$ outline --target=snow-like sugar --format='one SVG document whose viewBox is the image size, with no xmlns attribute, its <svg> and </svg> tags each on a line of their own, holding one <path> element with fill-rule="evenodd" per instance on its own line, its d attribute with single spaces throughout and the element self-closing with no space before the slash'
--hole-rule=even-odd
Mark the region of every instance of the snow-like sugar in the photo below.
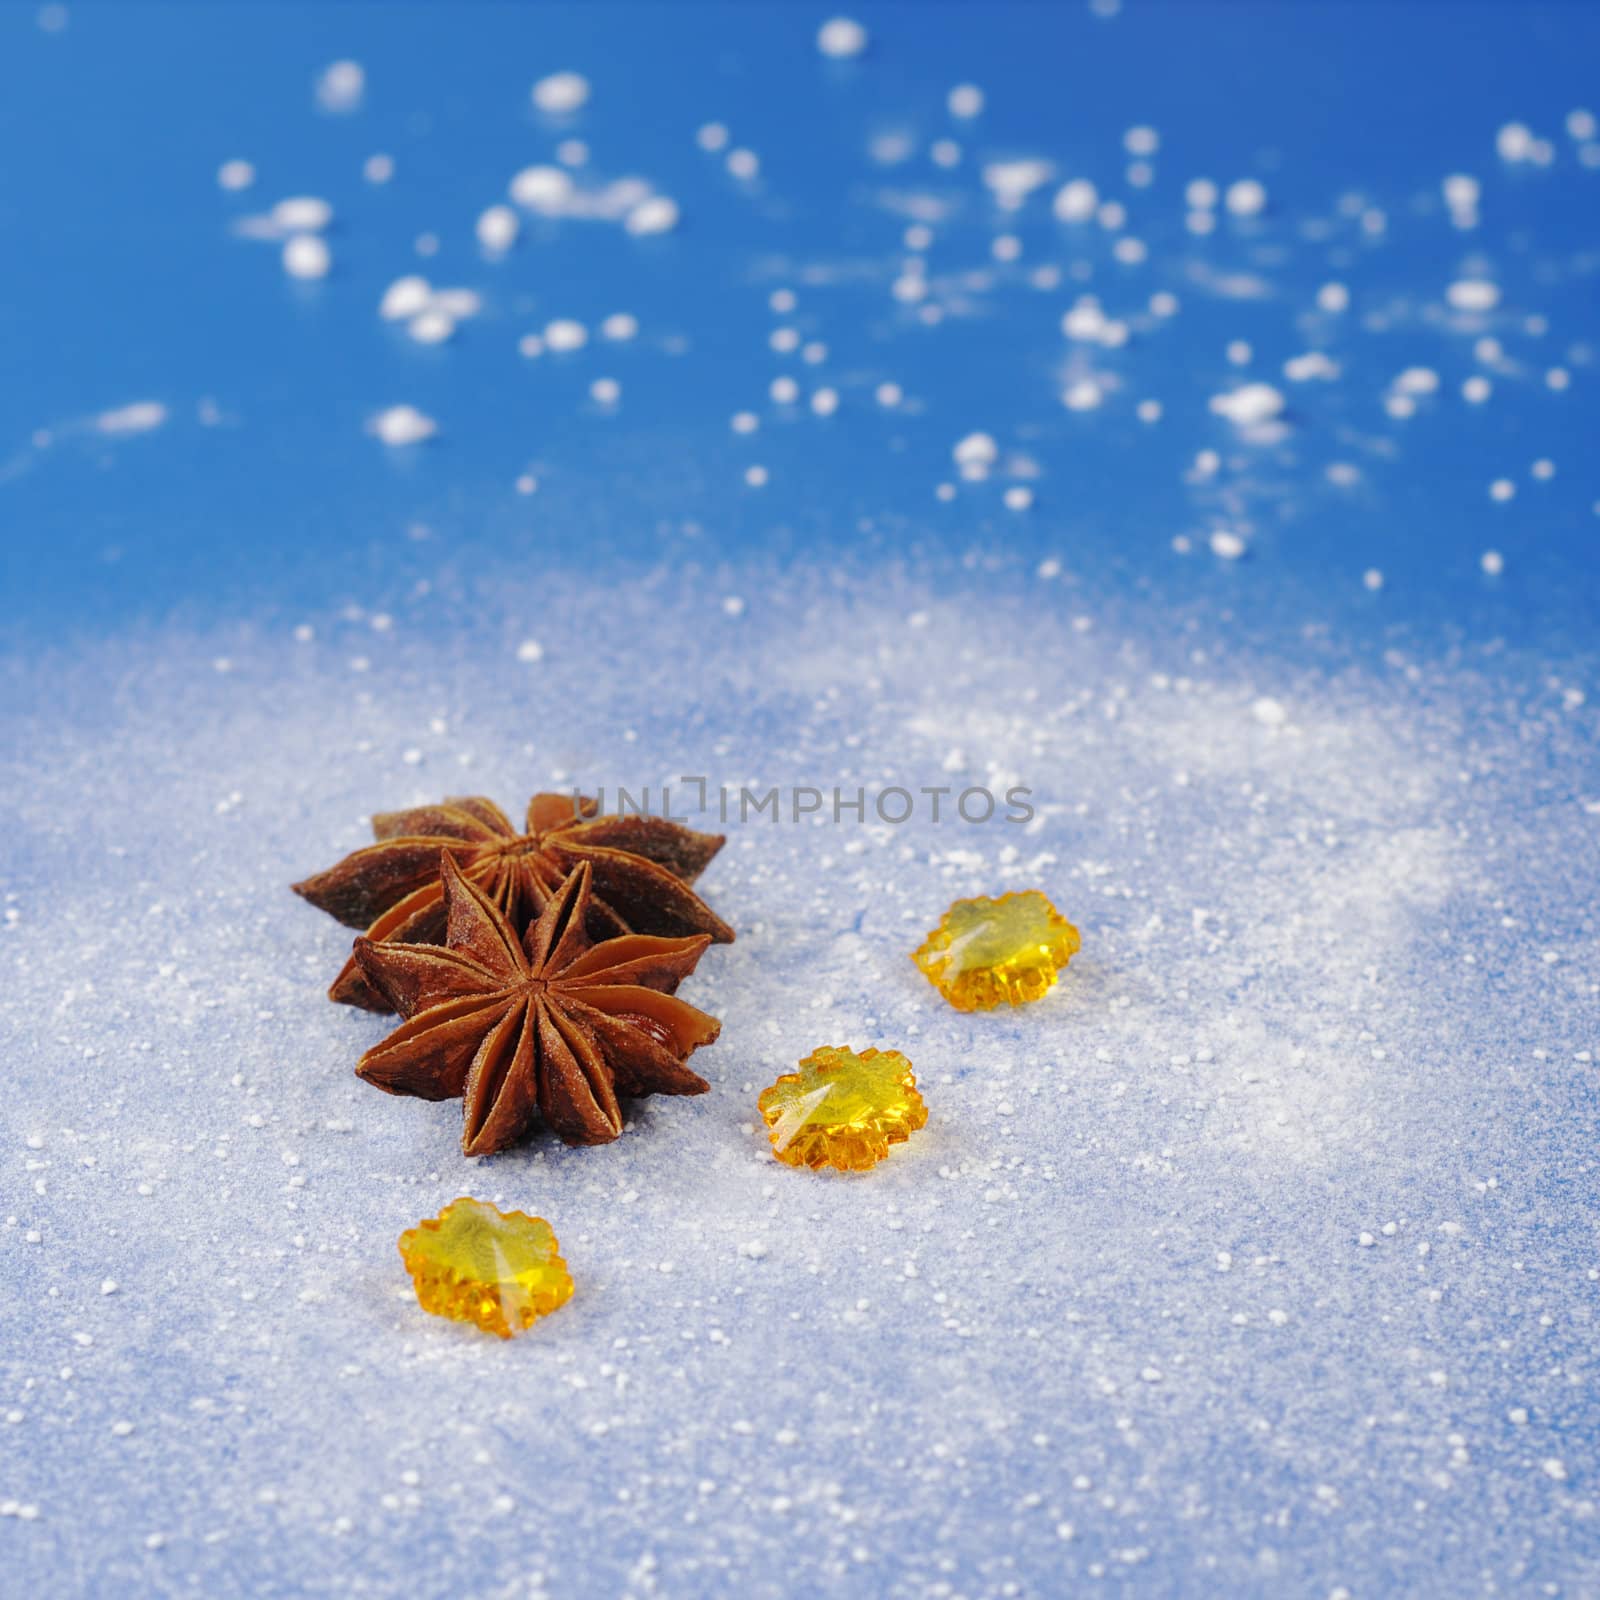
<svg viewBox="0 0 1600 1600">
<path fill-rule="evenodd" d="M 1231 530 L 1219 529 L 1212 533 L 1209 540 L 1209 545 L 1212 552 L 1223 559 L 1236 560 L 1242 557 L 1246 552 L 1246 542 Z"/>
<path fill-rule="evenodd" d="M 1498 550 L 1491 549 L 1483 552 L 1480 558 L 1480 567 L 1485 574 L 1492 576 L 1497 576 L 1504 572 L 1504 557 Z"/>
<path fill-rule="evenodd" d="M 575 112 L 587 104 L 591 93 L 589 81 L 581 74 L 571 71 L 562 71 L 542 78 L 533 85 L 531 95 L 534 105 L 542 112 L 552 115 L 563 115 Z"/>
<path fill-rule="evenodd" d="M 834 59 L 851 59 L 861 56 L 867 49 L 869 40 L 866 28 L 852 18 L 836 17 L 823 23 L 817 34 L 817 48 L 824 55 Z"/>
<path fill-rule="evenodd" d="M 218 169 L 217 179 L 219 187 L 227 191 L 238 192 L 249 188 L 256 182 L 256 170 L 251 162 L 238 158 L 225 161 Z"/>
<path fill-rule="evenodd" d="M 313 280 L 326 277 L 331 268 L 332 259 L 329 247 L 323 238 L 314 233 L 295 234 L 285 242 L 282 253 L 283 268 L 287 274 L 298 279 Z"/>
<path fill-rule="evenodd" d="M 638 319 L 630 313 L 619 312 L 607 315 L 600 324 L 600 332 L 603 337 L 611 341 L 622 342 L 630 340 L 637 336 L 639 329 Z"/>
<path fill-rule="evenodd" d="M 435 420 L 409 404 L 399 404 L 380 412 L 369 421 L 368 431 L 388 446 L 401 446 L 421 442 L 434 436 L 438 432 Z"/>
<path fill-rule="evenodd" d="M 599 405 L 607 408 L 614 407 L 621 399 L 621 385 L 616 379 L 605 377 L 594 379 L 590 386 L 590 397 Z"/>
</svg>

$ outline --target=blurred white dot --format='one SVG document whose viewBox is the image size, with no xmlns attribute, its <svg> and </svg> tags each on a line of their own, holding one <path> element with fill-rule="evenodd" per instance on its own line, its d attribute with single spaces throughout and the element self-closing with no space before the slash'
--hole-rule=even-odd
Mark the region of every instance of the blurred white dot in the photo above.
<svg viewBox="0 0 1600 1600">
<path fill-rule="evenodd" d="M 1123 140 L 1124 148 L 1129 154 L 1137 156 L 1149 156 L 1155 154 L 1159 147 L 1159 135 L 1153 127 L 1138 125 L 1127 130 Z"/>
<path fill-rule="evenodd" d="M 1484 552 L 1480 559 L 1480 567 L 1485 574 L 1492 576 L 1499 576 L 1504 571 L 1504 558 L 1499 551 L 1490 549 Z"/>
<path fill-rule="evenodd" d="M 454 336 L 457 321 L 446 311 L 431 304 L 409 321 L 407 329 L 409 336 L 416 342 L 427 345 L 444 343 Z"/>
<path fill-rule="evenodd" d="M 837 411 L 839 404 L 839 396 L 837 391 L 829 386 L 816 391 L 812 396 L 810 403 L 813 413 L 820 417 L 829 417 Z"/>
<path fill-rule="evenodd" d="M 518 493 L 524 495 L 530 495 L 537 491 L 537 479 L 531 474 L 523 473 L 515 480 L 515 487 Z"/>
<path fill-rule="evenodd" d="M 1267 196 L 1265 188 L 1257 179 L 1240 179 L 1229 185 L 1225 195 L 1225 206 L 1230 213 L 1239 217 L 1252 217 L 1258 215 L 1266 208 Z"/>
<path fill-rule="evenodd" d="M 756 177 L 760 169 L 759 157 L 752 151 L 740 148 L 730 152 L 726 160 L 726 170 L 734 177 L 741 180 L 749 180 Z"/>
<path fill-rule="evenodd" d="M 358 109 L 363 99 L 365 87 L 365 73 L 360 63 L 348 59 L 331 63 L 321 74 L 316 84 L 316 95 L 318 103 L 324 111 L 336 114 L 347 114 Z"/>
<path fill-rule="evenodd" d="M 620 312 L 608 315 L 601 323 L 600 330 L 602 336 L 611 341 L 626 341 L 635 337 L 639 330 L 639 324 L 636 317 L 629 313 Z"/>
<path fill-rule="evenodd" d="M 701 149 L 710 153 L 716 153 L 726 148 L 730 138 L 729 131 L 725 125 L 717 122 L 712 122 L 703 125 L 697 132 L 696 141 Z"/>
<path fill-rule="evenodd" d="M 408 403 L 391 407 L 371 418 L 367 430 L 385 444 L 396 447 L 421 442 L 436 435 L 437 425 L 433 419 Z"/>
<path fill-rule="evenodd" d="M 1555 465 L 1553 461 L 1547 458 L 1541 458 L 1532 463 L 1531 472 L 1533 477 L 1546 482 L 1555 475 Z"/>
<path fill-rule="evenodd" d="M 1557 367 L 1549 370 L 1545 376 L 1546 385 L 1553 391 L 1563 391 L 1570 387 L 1570 375 L 1566 369 Z"/>
<path fill-rule="evenodd" d="M 641 237 L 669 232 L 677 226 L 680 218 L 680 209 L 675 201 L 665 196 L 653 196 L 633 208 L 626 217 L 625 226 L 630 234 Z"/>
<path fill-rule="evenodd" d="M 366 158 L 363 166 L 363 175 L 366 181 L 375 185 L 381 185 L 390 181 L 394 175 L 395 165 L 393 158 L 386 153 L 376 153 Z"/>
<path fill-rule="evenodd" d="M 333 217 L 333 209 L 325 199 L 313 196 L 292 196 L 279 201 L 272 209 L 272 222 L 277 229 L 287 233 L 319 233 L 329 226 Z"/>
<path fill-rule="evenodd" d="M 834 59 L 852 59 L 864 53 L 868 45 L 868 34 L 863 25 L 853 19 L 837 16 L 825 22 L 818 31 L 817 48 L 824 55 Z"/>
<path fill-rule="evenodd" d="M 1375 568 L 1368 568 L 1363 575 L 1363 584 L 1367 590 L 1375 592 L 1382 589 L 1384 582 L 1384 577 L 1381 571 Z"/>
<path fill-rule="evenodd" d="M 1210 535 L 1209 545 L 1214 554 L 1226 560 L 1237 560 L 1246 553 L 1246 545 L 1243 539 L 1233 532 L 1225 530 L 1217 530 Z"/>
<path fill-rule="evenodd" d="M 886 381 L 878 385 L 875 391 L 875 398 L 880 405 L 890 409 L 896 407 L 901 403 L 903 396 L 901 386 L 893 382 Z"/>
<path fill-rule="evenodd" d="M 1002 500 L 1008 509 L 1018 512 L 1025 511 L 1033 505 L 1034 495 L 1030 488 L 1020 485 L 1015 485 L 1006 489 Z"/>
<path fill-rule="evenodd" d="M 734 595 L 725 596 L 722 602 L 722 608 L 725 614 L 731 617 L 737 617 L 743 614 L 745 607 L 745 601 L 741 597 Z"/>
<path fill-rule="evenodd" d="M 1152 424 L 1160 420 L 1163 408 L 1159 401 L 1152 399 L 1140 401 L 1136 409 L 1136 415 L 1141 422 Z"/>
<path fill-rule="evenodd" d="M 584 324 L 572 319 L 557 319 L 547 324 L 544 333 L 545 345 L 552 351 L 566 353 L 584 348 L 588 340 L 588 333 Z"/>
<path fill-rule="evenodd" d="M 602 377 L 594 380 L 590 386 L 590 396 L 597 404 L 607 407 L 615 406 L 620 399 L 621 391 L 620 383 L 613 378 Z"/>
<path fill-rule="evenodd" d="M 1487 400 L 1492 390 L 1492 386 L 1489 380 L 1481 375 L 1475 375 L 1466 379 L 1462 386 L 1463 397 L 1470 403 L 1479 404 Z"/>
<path fill-rule="evenodd" d="M 1516 492 L 1514 483 L 1510 479 L 1502 478 L 1494 481 L 1489 488 L 1489 492 L 1491 499 L 1497 502 L 1506 502 L 1513 498 Z"/>
<path fill-rule="evenodd" d="M 1189 181 L 1184 190 L 1186 204 L 1194 210 L 1203 211 L 1215 208 L 1220 198 L 1220 190 L 1215 182 L 1206 178 L 1200 178 Z"/>
<path fill-rule="evenodd" d="M 331 267 L 331 254 L 325 241 L 315 234 L 298 234 L 290 238 L 284 245 L 282 256 L 284 270 L 292 277 L 304 280 L 320 279 L 327 275 Z"/>
<path fill-rule="evenodd" d="M 509 205 L 498 204 L 488 208 L 481 213 L 476 224 L 476 234 L 481 247 L 492 253 L 502 253 L 510 249 L 517 239 L 520 228 L 519 218 Z"/>
<path fill-rule="evenodd" d="M 1062 402 L 1070 411 L 1083 412 L 1093 410 L 1100 406 L 1103 396 L 1099 385 L 1095 380 L 1086 378 L 1073 383 L 1062 393 Z"/>
<path fill-rule="evenodd" d="M 521 662 L 530 664 L 539 662 L 543 658 L 544 652 L 542 644 L 536 639 L 530 638 L 521 642 L 516 648 L 516 659 Z"/>
<path fill-rule="evenodd" d="M 764 466 L 757 464 L 746 468 L 744 475 L 744 480 L 748 486 L 756 488 L 764 487 L 769 481 L 769 470 Z"/>
<path fill-rule="evenodd" d="M 247 189 L 256 182 L 256 170 L 251 162 L 241 159 L 233 159 L 225 162 L 218 168 L 217 181 L 222 189 L 235 192 Z"/>
<path fill-rule="evenodd" d="M 961 147 L 956 141 L 946 138 L 941 138 L 933 143 L 930 148 L 930 155 L 935 165 L 947 169 L 957 166 L 961 159 Z"/>
<path fill-rule="evenodd" d="M 983 91 L 973 84 L 961 84 L 952 89 L 947 98 L 947 104 L 951 115 L 964 119 L 974 118 L 982 112 L 985 101 Z"/>
<path fill-rule="evenodd" d="M 742 411 L 735 414 L 730 420 L 730 426 L 734 432 L 743 435 L 747 435 L 755 432 L 759 426 L 759 420 L 755 413 L 748 411 Z"/>
<path fill-rule="evenodd" d="M 575 72 L 563 71 L 544 77 L 534 84 L 531 93 L 535 107 L 548 114 L 559 115 L 575 112 L 584 106 L 590 98 L 590 84 L 584 76 Z"/>
<path fill-rule="evenodd" d="M 799 393 L 798 383 L 791 377 L 783 376 L 774 380 L 769 388 L 769 395 L 779 405 L 792 405 L 797 400 Z"/>
</svg>

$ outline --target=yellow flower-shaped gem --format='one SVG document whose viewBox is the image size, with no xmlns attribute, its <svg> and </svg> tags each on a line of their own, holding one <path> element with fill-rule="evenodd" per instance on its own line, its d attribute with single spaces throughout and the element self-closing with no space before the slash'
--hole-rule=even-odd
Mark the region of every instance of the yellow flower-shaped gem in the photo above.
<svg viewBox="0 0 1600 1600">
<path fill-rule="evenodd" d="M 452 1320 L 470 1322 L 505 1339 L 526 1330 L 536 1320 L 567 1302 L 574 1287 L 548 1222 L 519 1211 L 501 1212 L 493 1206 L 465 1196 L 446 1206 L 436 1219 L 426 1219 L 400 1236 L 399 1249 L 423 1309 Z"/>
<path fill-rule="evenodd" d="M 992 1008 L 1002 1003 L 1016 1005 L 1042 998 L 1057 983 L 1057 973 L 1081 947 L 1079 931 L 1057 911 L 1042 891 L 1032 890 L 991 897 L 956 901 L 911 958 L 953 1007 L 964 1012 Z"/>
<path fill-rule="evenodd" d="M 867 1049 L 859 1053 L 840 1047 L 822 1047 L 800 1062 L 798 1072 L 782 1075 L 760 1095 L 758 1106 L 767 1125 L 775 1156 L 788 1165 L 818 1168 L 828 1165 L 844 1171 L 869 1169 L 887 1156 L 889 1148 L 925 1125 L 928 1115 L 909 1060 L 898 1052 Z"/>
</svg>

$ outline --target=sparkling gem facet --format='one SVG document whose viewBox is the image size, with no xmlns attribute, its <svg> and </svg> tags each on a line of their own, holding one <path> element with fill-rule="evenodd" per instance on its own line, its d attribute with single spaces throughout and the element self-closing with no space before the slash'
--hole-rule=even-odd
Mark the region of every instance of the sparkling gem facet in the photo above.
<svg viewBox="0 0 1600 1600">
<path fill-rule="evenodd" d="M 1059 913 L 1041 891 L 1032 890 L 995 897 L 956 901 L 912 957 L 923 973 L 956 1009 L 967 1011 L 992 1008 L 1002 1003 L 1016 1005 L 1042 998 L 1056 984 L 1056 974 L 1081 947 L 1079 931 Z"/>
<path fill-rule="evenodd" d="M 572 1294 L 573 1284 L 548 1222 L 519 1211 L 502 1213 L 493 1206 L 464 1196 L 444 1208 L 437 1219 L 426 1219 L 400 1236 L 399 1248 L 423 1309 L 449 1319 L 470 1322 L 505 1339 L 525 1330 L 536 1320 L 563 1305 Z"/>
<path fill-rule="evenodd" d="M 782 1076 L 762 1093 L 758 1102 L 777 1158 L 787 1164 L 817 1168 L 830 1164 L 840 1170 L 866 1170 L 887 1156 L 891 1144 L 902 1142 L 927 1122 L 927 1109 L 917 1089 L 911 1063 L 898 1052 L 867 1049 L 859 1053 L 840 1047 L 821 1047 L 799 1063 L 799 1071 Z"/>
</svg>

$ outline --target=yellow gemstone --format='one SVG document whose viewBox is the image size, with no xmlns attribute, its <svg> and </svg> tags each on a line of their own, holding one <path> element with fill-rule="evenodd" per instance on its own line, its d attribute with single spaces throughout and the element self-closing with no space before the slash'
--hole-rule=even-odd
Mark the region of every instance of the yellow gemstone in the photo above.
<svg viewBox="0 0 1600 1600">
<path fill-rule="evenodd" d="M 1001 1003 L 1016 1005 L 1040 999 L 1057 983 L 1056 974 L 1081 947 L 1079 931 L 1059 913 L 1041 891 L 1031 890 L 990 898 L 957 900 L 911 958 L 953 1007 L 965 1011 L 993 1008 Z"/>
<path fill-rule="evenodd" d="M 816 1168 L 829 1165 L 844 1171 L 869 1169 L 887 1156 L 890 1147 L 924 1126 L 928 1116 L 909 1060 L 898 1052 L 867 1049 L 859 1053 L 840 1047 L 821 1047 L 799 1063 L 798 1072 L 782 1075 L 761 1094 L 758 1102 L 776 1157 L 788 1165 Z"/>
<path fill-rule="evenodd" d="M 565 1304 L 574 1288 L 549 1223 L 516 1210 L 503 1213 L 493 1206 L 465 1196 L 446 1206 L 436 1219 L 426 1219 L 400 1236 L 399 1249 L 423 1309 L 447 1319 L 470 1322 L 505 1339 L 526 1330 L 534 1321 Z"/>
</svg>

